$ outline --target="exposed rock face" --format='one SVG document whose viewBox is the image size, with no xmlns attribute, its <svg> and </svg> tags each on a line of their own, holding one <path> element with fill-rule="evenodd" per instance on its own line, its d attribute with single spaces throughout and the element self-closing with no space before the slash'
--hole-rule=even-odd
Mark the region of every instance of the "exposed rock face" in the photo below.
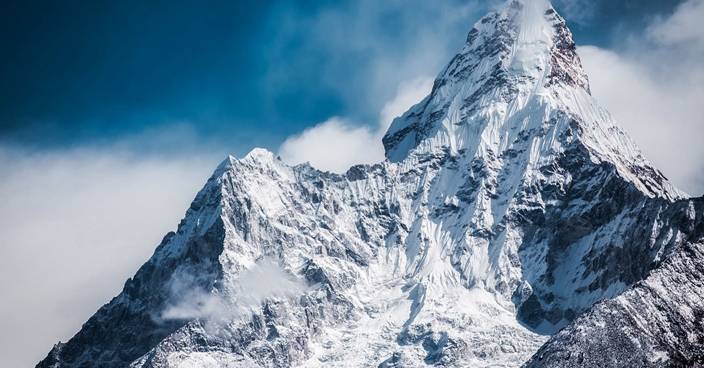
<svg viewBox="0 0 704 368">
<path fill-rule="evenodd" d="M 596 308 L 554 337 L 544 349 L 578 351 L 560 336 L 591 318 L 605 318 L 598 311 L 631 296 L 653 304 L 678 301 L 667 294 L 639 295 L 641 285 L 669 268 L 697 275 L 696 260 L 700 253 L 692 244 L 702 232 L 701 201 L 686 200 L 647 160 L 590 95 L 588 83 L 564 20 L 544 1 L 514 1 L 477 22 L 464 47 L 439 76 L 430 95 L 394 122 L 383 140 L 388 160 L 376 165 L 352 167 L 345 175 L 326 174 L 306 165 L 290 167 L 259 148 L 239 160 L 228 158 L 215 172 L 188 211 L 177 232 L 166 236 L 151 258 L 126 285 L 122 293 L 97 312 L 69 342 L 57 345 L 39 367 L 290 367 L 294 366 L 381 367 L 452 366 L 482 367 L 521 366 L 552 335 L 597 304 Z M 643 345 L 669 352 L 658 357 L 663 362 L 694 358 L 675 346 L 685 334 L 666 341 L 642 336 Z M 657 325 L 663 329 L 678 328 L 700 338 L 696 322 L 684 322 L 686 311 L 672 313 L 673 323 Z M 274 260 L 280 272 L 258 273 L 260 282 L 247 289 L 247 272 L 260 269 L 264 259 Z M 306 287 L 279 289 L 294 279 Z M 701 300 L 694 297 L 685 300 L 695 308 Z M 593 329 L 594 337 L 609 333 Z M 598 351 L 596 345 L 583 353 Z"/>
<path fill-rule="evenodd" d="M 551 338 L 525 366 L 530 367 L 704 367 L 704 266 L 704 243 L 688 243 L 681 247 L 647 278 L 616 298 L 599 303 L 569 326 Z"/>
</svg>

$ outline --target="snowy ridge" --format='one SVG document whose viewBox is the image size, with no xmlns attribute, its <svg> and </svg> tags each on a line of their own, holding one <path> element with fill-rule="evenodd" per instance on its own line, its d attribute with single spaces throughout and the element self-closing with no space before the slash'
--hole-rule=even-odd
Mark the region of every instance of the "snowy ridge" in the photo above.
<svg viewBox="0 0 704 368">
<path fill-rule="evenodd" d="M 355 367 L 366 366 L 391 367 L 517 367 L 527 361 L 550 336 L 604 299 L 615 298 L 679 253 L 699 230 L 702 209 L 690 203 L 652 166 L 591 95 L 566 23 L 546 1 L 513 0 L 476 23 L 464 46 L 437 78 L 431 94 L 393 122 L 383 141 L 388 159 L 380 164 L 354 166 L 344 175 L 321 172 L 307 165 L 288 166 L 266 150 L 255 149 L 242 159 L 226 158 L 199 193 L 175 233 L 169 233 L 148 262 L 126 284 L 122 293 L 97 312 L 69 342 L 57 345 L 38 367 L 78 367 L 88 365 L 111 367 Z M 244 293 L 250 274 L 260 275 L 261 283 L 250 294 Z"/>
<path fill-rule="evenodd" d="M 525 366 L 530 367 L 558 367 L 562 368 L 579 367 L 700 367 L 704 365 L 704 285 L 701 281 L 704 277 L 704 243 L 699 239 L 682 247 L 649 276 L 618 297 L 598 304 L 589 312 L 577 319 L 574 323 L 551 338 Z M 699 199 L 696 204 L 701 214 L 703 201 Z M 702 237 L 704 228 L 700 226 L 697 232 Z"/>
</svg>

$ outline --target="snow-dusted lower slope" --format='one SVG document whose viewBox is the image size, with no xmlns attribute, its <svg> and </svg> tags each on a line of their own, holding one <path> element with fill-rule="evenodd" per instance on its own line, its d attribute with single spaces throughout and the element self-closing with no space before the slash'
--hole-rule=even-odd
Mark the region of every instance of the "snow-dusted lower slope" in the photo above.
<svg viewBox="0 0 704 368">
<path fill-rule="evenodd" d="M 599 303 L 590 311 L 579 318 L 571 325 L 554 336 L 533 357 L 526 367 L 553 367 L 557 368 L 590 367 L 704 367 L 704 242 L 685 244 L 647 278 L 616 298 Z M 699 233 L 704 236 L 704 227 Z"/>
<path fill-rule="evenodd" d="M 356 166 L 343 175 L 324 173 L 306 165 L 290 167 L 265 150 L 255 149 L 242 159 L 226 159 L 197 196 L 176 232 L 167 235 L 150 260 L 125 285 L 123 292 L 97 312 L 68 343 L 57 345 L 38 367 L 317 367 L 417 367 L 421 366 L 520 367 L 553 334 L 600 301 L 615 297 L 641 280 L 691 239 L 702 208 L 692 207 L 643 156 L 592 97 L 570 34 L 563 19 L 544 1 L 515 0 L 479 21 L 469 35 L 465 46 L 439 76 L 430 95 L 393 123 L 384 139 L 388 159 L 376 165 Z"/>
</svg>

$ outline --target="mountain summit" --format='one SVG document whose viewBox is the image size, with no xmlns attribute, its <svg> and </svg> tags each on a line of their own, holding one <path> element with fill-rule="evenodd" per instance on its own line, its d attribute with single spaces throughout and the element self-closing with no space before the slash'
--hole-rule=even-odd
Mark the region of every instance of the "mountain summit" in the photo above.
<svg viewBox="0 0 704 368">
<path fill-rule="evenodd" d="M 445 149 L 455 156 L 468 151 L 475 156 L 504 152 L 521 138 L 538 150 L 526 162 L 552 155 L 564 149 L 564 143 L 556 139 L 571 129 L 580 134 L 576 138 L 600 159 L 616 164 L 619 172 L 650 195 L 676 198 L 681 195 L 644 159 L 636 146 L 616 125 L 608 112 L 599 106 L 590 94 L 588 79 L 582 68 L 572 36 L 564 21 L 545 0 L 508 1 L 504 9 L 481 19 L 470 32 L 463 50 L 456 55 L 436 80 L 431 95 L 393 122 L 383 139 L 387 158 L 394 162 L 403 161 L 410 154 L 422 154 Z"/>
<path fill-rule="evenodd" d="M 59 343 L 37 367 L 417 367 L 424 366 L 465 367 L 578 366 L 584 362 L 599 362 L 599 350 L 612 345 L 613 353 L 636 358 L 641 367 L 693 362 L 702 357 L 701 297 L 677 299 L 684 309 L 657 309 L 673 305 L 673 290 L 700 290 L 700 285 L 671 281 L 701 274 L 704 199 L 687 199 L 648 161 L 592 97 L 570 32 L 564 21 L 546 1 L 513 1 L 481 19 L 469 33 L 465 46 L 439 75 L 429 96 L 394 121 L 383 140 L 388 160 L 375 165 L 355 165 L 343 176 L 319 171 L 307 165 L 290 167 L 265 150 L 255 149 L 242 159 L 226 158 L 196 197 L 175 232 L 167 234 L 149 261 L 126 283 L 123 292 L 99 310 L 69 342 Z M 645 332 L 650 324 L 676 332 L 663 339 Z M 610 310 L 622 317 L 621 330 L 610 330 Z M 642 315 L 629 302 L 648 304 L 651 315 Z M 647 294 L 652 285 L 668 285 L 672 291 Z M 584 341 L 580 336 L 598 336 L 600 341 Z M 698 319 L 684 318 L 690 309 Z M 608 366 L 620 366 L 618 355 Z"/>
</svg>

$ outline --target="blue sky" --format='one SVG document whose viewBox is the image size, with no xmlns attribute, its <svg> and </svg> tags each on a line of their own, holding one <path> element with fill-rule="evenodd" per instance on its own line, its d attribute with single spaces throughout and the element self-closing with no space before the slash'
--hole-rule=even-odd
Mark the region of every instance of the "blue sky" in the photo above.
<svg viewBox="0 0 704 368">
<path fill-rule="evenodd" d="M 209 1 L 205 7 L 199 1 L 6 1 L 0 6 L 1 44 L 6 56 L 0 60 L 0 141 L 36 147 L 68 147 L 94 142 L 112 141 L 123 137 L 176 126 L 187 131 L 189 139 L 215 141 L 225 150 L 239 155 L 256 145 L 275 149 L 287 136 L 333 116 L 345 116 L 362 125 L 374 117 L 402 81 L 417 74 L 434 75 L 458 48 L 473 22 L 496 2 L 468 0 L 410 1 L 320 1 L 316 2 L 254 1 Z M 680 1 L 644 0 L 603 1 L 561 0 L 555 4 L 569 18 L 577 43 L 609 48 L 619 44 L 625 35 L 641 30 L 650 19 L 671 13 Z M 450 18 L 446 12 L 462 8 Z M 379 73 L 380 64 L 387 72 Z"/>
</svg>

